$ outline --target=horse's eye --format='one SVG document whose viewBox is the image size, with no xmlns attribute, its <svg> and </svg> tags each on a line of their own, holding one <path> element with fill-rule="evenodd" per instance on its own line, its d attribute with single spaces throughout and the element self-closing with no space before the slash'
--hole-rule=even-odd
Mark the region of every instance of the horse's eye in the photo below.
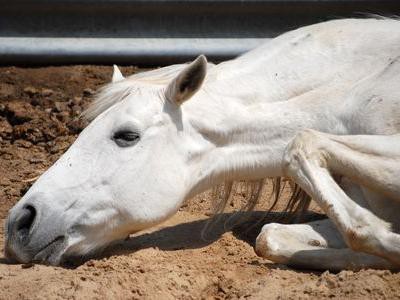
<svg viewBox="0 0 400 300">
<path fill-rule="evenodd" d="M 127 147 L 132 146 L 137 143 L 140 137 L 138 133 L 131 131 L 125 130 L 121 130 L 116 132 L 115 132 L 113 136 L 113 139 L 118 146 L 123 147 Z"/>
</svg>

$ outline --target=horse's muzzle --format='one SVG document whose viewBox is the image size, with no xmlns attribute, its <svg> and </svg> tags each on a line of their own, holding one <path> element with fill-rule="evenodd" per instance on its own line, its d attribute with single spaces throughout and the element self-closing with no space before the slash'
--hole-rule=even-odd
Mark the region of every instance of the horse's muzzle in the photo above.
<svg viewBox="0 0 400 300">
<path fill-rule="evenodd" d="M 23 206 L 16 205 L 10 212 L 5 227 L 6 231 L 5 246 L 5 255 L 8 259 L 22 263 L 26 263 L 35 261 L 46 262 L 53 264 L 58 264 L 59 258 L 56 254 L 64 242 L 64 235 L 57 234 L 57 224 L 49 225 L 44 219 L 42 223 L 40 209 L 31 204 L 27 204 Z"/>
</svg>

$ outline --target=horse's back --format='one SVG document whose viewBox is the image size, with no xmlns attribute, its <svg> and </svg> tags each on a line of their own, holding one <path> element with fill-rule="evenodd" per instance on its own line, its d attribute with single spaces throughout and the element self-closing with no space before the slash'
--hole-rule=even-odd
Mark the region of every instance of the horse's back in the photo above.
<svg viewBox="0 0 400 300">
<path fill-rule="evenodd" d="M 236 59 L 220 65 L 213 71 L 219 73 L 218 78 L 229 87 L 231 93 L 237 95 L 243 93 L 253 94 L 257 90 L 259 95 L 264 95 L 263 100 L 269 102 L 284 101 L 333 82 L 356 82 L 386 65 L 388 61 L 395 58 L 400 52 L 400 21 L 391 19 L 344 19 L 326 22 L 300 28 L 277 37 Z M 240 83 L 237 77 L 241 78 Z"/>
<path fill-rule="evenodd" d="M 288 50 L 285 54 L 289 55 L 292 51 L 295 53 L 303 48 L 310 52 L 310 57 L 314 53 L 322 52 L 329 56 L 346 54 L 349 55 L 369 55 L 376 52 L 381 55 L 381 49 L 391 45 L 398 49 L 400 38 L 400 20 L 383 18 L 381 19 L 342 19 L 329 21 L 306 26 L 283 34 L 267 42 L 263 45 L 239 57 L 239 61 L 259 59 L 261 57 L 276 56 L 275 51 L 284 50 Z M 301 61 L 307 57 L 297 57 Z"/>
</svg>

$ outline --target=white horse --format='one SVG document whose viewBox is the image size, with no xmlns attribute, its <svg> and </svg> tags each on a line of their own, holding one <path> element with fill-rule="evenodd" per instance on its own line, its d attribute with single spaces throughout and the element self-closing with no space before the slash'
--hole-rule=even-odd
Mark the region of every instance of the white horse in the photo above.
<svg viewBox="0 0 400 300">
<path fill-rule="evenodd" d="M 116 240 L 165 220 L 176 212 L 184 200 L 222 182 L 240 179 L 251 180 L 267 177 L 289 176 L 306 191 L 327 214 L 330 219 L 295 225 L 266 224 L 256 240 L 256 253 L 273 261 L 298 267 L 324 269 L 395 268 L 400 267 L 400 219 L 400 91 L 400 21 L 385 19 L 348 19 L 332 21 L 302 28 L 279 36 L 263 46 L 236 59 L 213 66 L 202 55 L 189 65 L 177 65 L 139 74 L 126 78 L 116 68 L 111 83 L 104 88 L 88 114 L 93 120 L 64 155 L 42 176 L 10 211 L 6 226 L 6 255 L 21 262 L 38 261 L 59 265 L 66 257 L 91 253 Z"/>
</svg>

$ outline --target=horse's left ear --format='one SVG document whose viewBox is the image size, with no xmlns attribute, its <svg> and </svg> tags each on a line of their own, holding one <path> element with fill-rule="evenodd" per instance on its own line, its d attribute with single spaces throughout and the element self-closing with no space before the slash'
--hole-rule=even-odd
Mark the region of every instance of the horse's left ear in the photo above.
<svg viewBox="0 0 400 300">
<path fill-rule="evenodd" d="M 166 90 L 166 99 L 179 105 L 180 105 L 187 100 L 199 90 L 205 78 L 207 71 L 207 60 L 204 55 L 200 55 L 191 63 L 185 68 L 180 73 L 168 86 Z"/>
<path fill-rule="evenodd" d="M 112 82 L 114 83 L 122 80 L 125 79 L 118 67 L 117 65 L 113 65 L 113 69 Z"/>
</svg>

